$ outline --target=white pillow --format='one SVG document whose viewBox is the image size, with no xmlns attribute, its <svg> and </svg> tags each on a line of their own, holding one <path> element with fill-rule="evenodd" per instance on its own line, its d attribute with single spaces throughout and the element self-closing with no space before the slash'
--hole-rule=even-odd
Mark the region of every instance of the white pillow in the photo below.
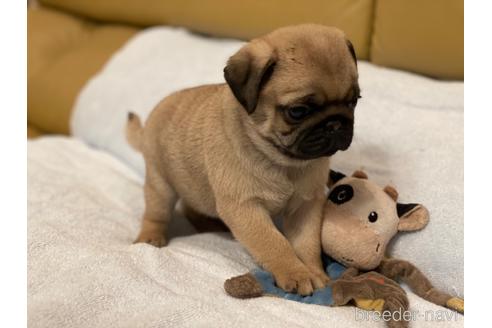
<svg viewBox="0 0 492 328">
<path fill-rule="evenodd" d="M 224 40 L 207 38 L 191 34 L 182 29 L 158 27 L 146 30 L 136 35 L 119 51 L 113 56 L 100 73 L 91 79 L 81 92 L 76 102 L 71 124 L 72 134 L 99 148 L 109 151 L 134 167 L 143 175 L 144 167 L 142 158 L 127 145 L 124 132 L 128 111 L 136 112 L 143 121 L 160 100 L 170 93 L 185 88 L 199 85 L 223 82 L 223 69 L 229 56 L 242 46 L 242 42 L 234 40 Z"/>
<path fill-rule="evenodd" d="M 431 214 L 431 222 L 422 232 L 407 234 L 398 239 L 393 248 L 393 255 L 412 261 L 422 269 L 438 287 L 463 297 L 463 83 L 438 81 L 407 73 L 379 67 L 359 61 L 360 83 L 363 97 L 356 110 L 356 123 L 354 141 L 348 151 L 336 154 L 333 160 L 333 168 L 349 174 L 356 169 L 364 169 L 371 178 L 382 185 L 392 183 L 398 188 L 401 202 L 421 202 L 427 206 Z M 79 96 L 72 119 L 72 131 L 74 135 L 97 147 L 108 151 L 133 167 L 143 176 L 144 167 L 142 158 L 127 145 L 123 134 L 128 111 L 137 112 L 143 120 L 161 99 L 173 91 L 201 84 L 223 82 L 223 68 L 228 58 L 243 44 L 239 41 L 214 39 L 193 35 L 181 29 L 157 27 L 139 33 L 111 59 L 104 69 L 87 84 Z"/>
</svg>

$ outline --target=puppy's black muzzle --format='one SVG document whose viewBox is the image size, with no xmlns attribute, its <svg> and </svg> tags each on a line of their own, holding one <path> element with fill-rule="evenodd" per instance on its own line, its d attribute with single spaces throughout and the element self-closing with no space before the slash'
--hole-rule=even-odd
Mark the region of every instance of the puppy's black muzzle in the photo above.
<svg viewBox="0 0 492 328">
<path fill-rule="evenodd" d="M 345 150 L 351 145 L 353 134 L 353 126 L 354 122 L 352 118 L 347 117 L 343 115 L 335 115 L 329 117 L 303 132 L 298 139 L 295 152 L 298 157 L 305 159 L 312 159 L 325 156 L 330 156 L 334 154 L 339 150 Z"/>
</svg>

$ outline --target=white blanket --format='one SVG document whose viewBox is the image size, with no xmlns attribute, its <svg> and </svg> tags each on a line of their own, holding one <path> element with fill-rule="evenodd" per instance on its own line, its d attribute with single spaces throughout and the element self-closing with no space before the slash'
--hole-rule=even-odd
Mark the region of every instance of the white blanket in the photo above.
<svg viewBox="0 0 492 328">
<path fill-rule="evenodd" d="M 227 234 L 197 234 L 186 236 L 192 229 L 177 217 L 171 233 L 174 237 L 166 248 L 159 249 L 145 244 L 131 245 L 138 231 L 143 205 L 142 189 L 138 177 L 130 168 L 107 153 L 91 149 L 81 142 L 74 139 L 59 137 L 47 137 L 28 142 L 28 327 L 43 327 L 190 327 L 385 327 L 383 323 L 361 319 L 352 307 L 333 308 L 299 303 L 267 297 L 249 300 L 237 300 L 226 295 L 222 287 L 225 279 L 247 271 L 255 265 L 243 248 Z M 413 327 L 463 327 L 463 317 L 427 302 L 410 293 L 409 299 L 416 318 Z"/>
<path fill-rule="evenodd" d="M 412 261 L 422 269 L 438 287 L 456 295 L 463 297 L 463 82 L 441 82 L 405 72 L 383 68 L 364 62 L 359 62 L 360 84 L 363 96 L 356 110 L 356 121 L 354 142 L 348 151 L 336 154 L 334 158 L 334 168 L 347 173 L 362 168 L 381 185 L 392 183 L 397 187 L 402 202 L 421 202 L 429 208 L 431 215 L 430 225 L 422 232 L 404 235 L 394 244 L 393 255 Z M 158 27 L 140 33 L 112 58 L 100 74 L 93 78 L 81 93 L 75 108 L 72 124 L 74 134 L 88 143 L 111 153 L 130 165 L 143 175 L 143 159 L 127 145 L 123 133 L 128 111 L 138 112 L 144 119 L 160 99 L 176 90 L 205 83 L 223 82 L 223 68 L 227 59 L 243 44 L 238 41 L 207 38 L 190 34 L 180 29 Z"/>
</svg>

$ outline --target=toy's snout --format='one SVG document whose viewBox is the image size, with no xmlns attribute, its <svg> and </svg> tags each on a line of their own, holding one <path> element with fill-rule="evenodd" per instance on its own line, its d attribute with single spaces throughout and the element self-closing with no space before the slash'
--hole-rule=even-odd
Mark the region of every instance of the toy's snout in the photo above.
<svg viewBox="0 0 492 328">
<path fill-rule="evenodd" d="M 328 219 L 324 220 L 322 228 L 322 243 L 323 251 L 345 266 L 354 267 L 363 270 L 371 270 L 378 266 L 383 258 L 388 240 L 355 217 L 350 217 L 339 215 L 333 215 Z"/>
</svg>

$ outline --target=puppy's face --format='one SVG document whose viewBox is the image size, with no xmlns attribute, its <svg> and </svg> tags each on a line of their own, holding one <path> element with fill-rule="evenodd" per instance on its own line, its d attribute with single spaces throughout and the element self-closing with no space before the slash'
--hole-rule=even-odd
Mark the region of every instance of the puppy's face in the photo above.
<svg viewBox="0 0 492 328">
<path fill-rule="evenodd" d="M 351 44 L 340 30 L 319 25 L 310 24 L 283 28 L 275 31 L 260 39 L 256 39 L 247 44 L 230 59 L 224 71 L 226 80 L 236 98 L 242 105 L 248 114 L 246 119 L 264 146 L 290 159 L 299 160 L 306 160 L 332 155 L 339 150 L 346 150 L 352 141 L 355 106 L 360 95 L 355 55 Z"/>
</svg>

